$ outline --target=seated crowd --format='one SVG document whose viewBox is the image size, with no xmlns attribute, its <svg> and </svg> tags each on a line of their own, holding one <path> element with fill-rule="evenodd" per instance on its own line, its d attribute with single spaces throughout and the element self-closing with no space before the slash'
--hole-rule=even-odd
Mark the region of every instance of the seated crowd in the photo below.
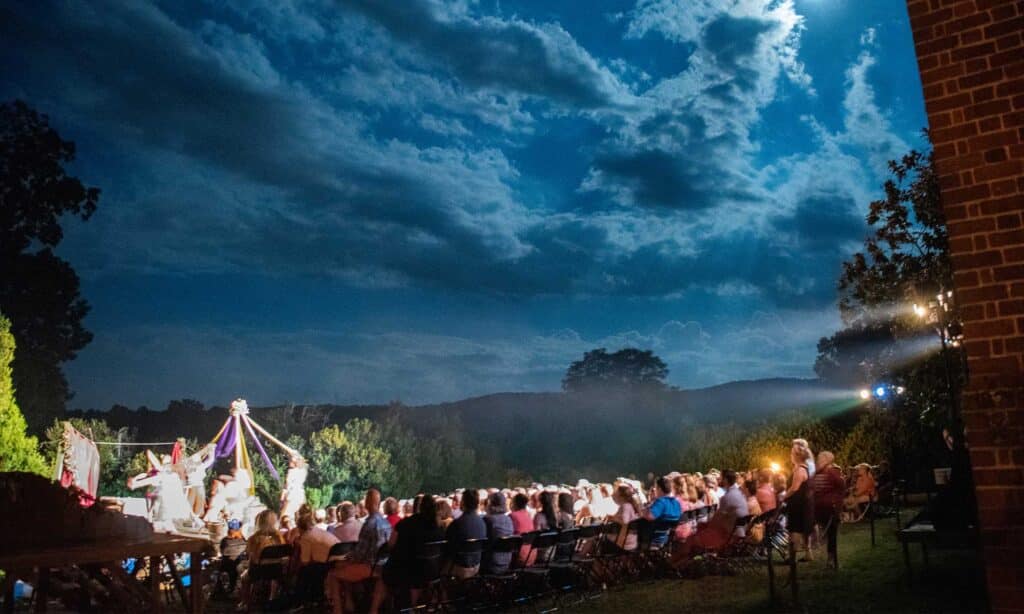
<svg viewBox="0 0 1024 614">
<path fill-rule="evenodd" d="M 674 531 L 650 538 L 650 548 L 659 548 L 672 541 L 672 565 L 685 565 L 694 552 L 719 549 L 738 540 L 758 544 L 763 537 L 765 525 L 740 522 L 775 510 L 786 502 L 786 520 L 793 545 L 809 554 L 808 539 L 817 524 L 828 532 L 830 563 L 835 559 L 835 527 L 844 509 L 854 509 L 874 499 L 876 486 L 870 465 L 857 465 L 851 479 L 833 464 L 832 453 L 820 452 L 816 463 L 805 440 L 796 439 L 793 446 L 791 471 L 764 469 L 741 472 L 711 469 L 704 473 L 669 473 L 645 485 L 633 479 L 619 478 L 613 482 L 592 484 L 584 478 L 573 487 L 536 484 L 521 488 L 460 489 L 445 495 L 420 494 L 411 500 L 384 499 L 377 488 L 368 489 L 362 502 L 345 501 L 320 511 L 302 505 L 293 524 L 268 510 L 258 516 L 255 533 L 240 547 L 240 535 L 231 535 L 232 556 L 256 562 L 269 545 L 292 544 L 291 574 L 297 594 L 306 598 L 329 601 L 335 612 L 354 611 L 353 590 L 369 590 L 370 612 L 377 612 L 389 596 L 416 605 L 423 582 L 419 555 L 425 544 L 444 543 L 440 557 L 444 576 L 460 580 L 506 573 L 513 565 L 528 566 L 544 556 L 525 545 L 516 552 L 492 552 L 482 548 L 463 550 L 459 546 L 475 539 L 490 544 L 503 537 L 560 531 L 595 524 L 615 523 L 617 531 L 602 533 L 602 551 L 626 554 L 638 549 L 638 521 L 675 525 Z M 231 564 L 231 585 L 240 572 L 243 605 L 251 603 L 251 585 L 243 565 Z M 707 515 L 687 513 L 709 507 L 714 512 Z"/>
</svg>

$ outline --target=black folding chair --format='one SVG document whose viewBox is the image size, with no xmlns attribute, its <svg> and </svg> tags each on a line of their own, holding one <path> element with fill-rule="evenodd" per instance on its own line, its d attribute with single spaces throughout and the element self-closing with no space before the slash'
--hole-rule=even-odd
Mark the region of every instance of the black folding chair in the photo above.
<svg viewBox="0 0 1024 614">
<path fill-rule="evenodd" d="M 410 607 L 402 611 L 407 611 L 428 609 L 438 606 L 443 598 L 442 591 L 442 576 L 444 561 L 444 555 L 447 544 L 445 540 L 421 543 L 417 548 L 415 553 L 416 569 L 409 588 L 421 591 L 417 603 L 410 603 Z M 406 597 L 411 601 L 411 595 Z"/>
<path fill-rule="evenodd" d="M 551 531 L 533 534 L 530 544 L 530 552 L 526 559 L 529 563 L 520 570 L 523 592 L 517 600 L 518 604 L 538 599 L 547 595 L 550 590 L 549 580 L 550 570 L 549 566 L 555 550 L 559 533 Z"/>
<path fill-rule="evenodd" d="M 484 563 L 481 568 L 478 599 L 470 599 L 470 610 L 499 608 L 514 603 L 516 596 L 515 588 L 519 577 L 520 560 L 519 555 L 523 542 L 522 536 L 514 535 L 498 538 L 491 541 L 484 553 Z M 508 559 L 507 565 L 495 561 Z"/>
<path fill-rule="evenodd" d="M 253 604 L 262 605 L 275 597 L 275 588 L 282 586 L 286 578 L 288 567 L 294 552 L 293 546 L 289 544 L 267 546 L 263 548 L 257 560 L 250 563 L 247 574 L 249 585 L 250 597 L 247 601 L 250 610 Z"/>
</svg>

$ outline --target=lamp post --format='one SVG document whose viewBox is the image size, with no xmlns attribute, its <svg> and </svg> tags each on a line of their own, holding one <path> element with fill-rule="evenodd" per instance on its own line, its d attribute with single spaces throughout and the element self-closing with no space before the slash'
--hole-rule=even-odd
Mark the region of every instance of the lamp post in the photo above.
<svg viewBox="0 0 1024 614">
<path fill-rule="evenodd" d="M 936 296 L 936 300 L 925 306 L 917 304 L 913 304 L 913 311 L 916 316 L 932 325 L 939 338 L 943 358 L 949 403 L 949 430 L 956 443 L 960 443 L 962 439 L 962 430 L 959 424 L 959 398 L 951 355 L 955 348 L 959 348 L 962 342 L 962 327 L 955 314 L 952 291 L 940 291 Z"/>
</svg>

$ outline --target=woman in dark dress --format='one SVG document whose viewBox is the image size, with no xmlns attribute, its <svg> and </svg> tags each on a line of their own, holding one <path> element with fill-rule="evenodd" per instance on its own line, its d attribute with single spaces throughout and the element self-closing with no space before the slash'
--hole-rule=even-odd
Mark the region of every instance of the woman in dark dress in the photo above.
<svg viewBox="0 0 1024 614">
<path fill-rule="evenodd" d="M 423 563 L 417 558 L 417 554 L 424 544 L 444 540 L 444 530 L 439 517 L 437 505 L 434 497 L 428 495 L 423 498 L 416 513 L 403 519 L 396 524 L 389 540 L 389 558 L 383 569 L 382 581 L 378 581 L 375 587 L 371 613 L 376 614 L 383 602 L 387 589 L 397 596 L 407 592 L 413 608 L 417 603 L 420 590 L 423 586 L 428 570 L 423 569 Z"/>
<path fill-rule="evenodd" d="M 790 535 L 789 543 L 791 557 L 801 550 L 806 550 L 807 537 L 814 528 L 814 519 L 809 472 L 807 462 L 811 452 L 806 448 L 794 446 L 791 452 L 791 460 L 793 467 L 791 482 L 785 494 L 787 528 Z M 805 555 L 809 561 L 810 555 L 809 549 Z"/>
</svg>

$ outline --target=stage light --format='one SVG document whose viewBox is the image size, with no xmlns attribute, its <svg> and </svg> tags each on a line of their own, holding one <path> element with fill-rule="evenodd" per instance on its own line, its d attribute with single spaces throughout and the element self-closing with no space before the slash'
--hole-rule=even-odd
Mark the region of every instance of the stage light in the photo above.
<svg viewBox="0 0 1024 614">
<path fill-rule="evenodd" d="M 861 389 L 859 392 L 859 396 L 863 399 L 866 400 L 870 398 L 871 394 L 869 390 L 865 389 Z"/>
<path fill-rule="evenodd" d="M 781 467 L 779 463 L 775 462 L 770 462 L 770 467 L 771 471 L 776 473 L 780 471 Z"/>
<path fill-rule="evenodd" d="M 902 386 L 897 386 L 895 391 L 897 395 L 901 395 L 905 393 L 905 388 Z"/>
<path fill-rule="evenodd" d="M 927 315 L 927 309 L 924 307 L 915 303 L 913 306 L 913 311 L 915 315 L 922 318 Z"/>
<path fill-rule="evenodd" d="M 874 391 L 874 393 L 877 397 L 882 398 L 886 395 L 886 388 L 883 386 L 878 386 Z"/>
</svg>

